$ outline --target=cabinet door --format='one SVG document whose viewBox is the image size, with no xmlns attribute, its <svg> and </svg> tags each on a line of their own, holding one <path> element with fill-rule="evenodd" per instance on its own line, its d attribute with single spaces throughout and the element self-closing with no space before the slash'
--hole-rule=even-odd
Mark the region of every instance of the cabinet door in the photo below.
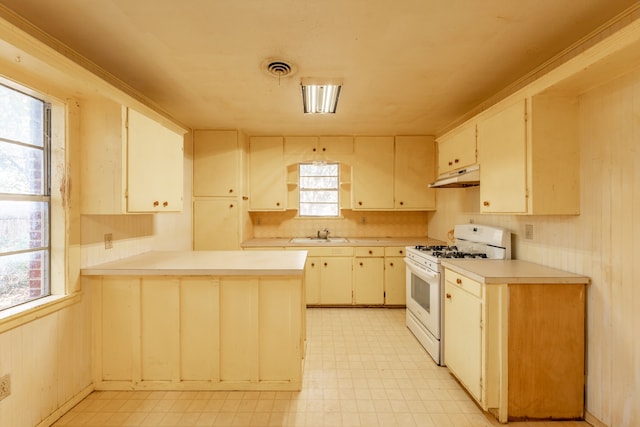
<svg viewBox="0 0 640 427">
<path fill-rule="evenodd" d="M 480 169 L 480 208 L 482 213 L 525 213 L 527 209 L 526 141 L 525 101 L 521 100 L 499 111 L 492 116 L 478 123 L 478 145 Z"/>
<path fill-rule="evenodd" d="M 476 126 L 475 125 L 465 125 L 454 131 L 455 133 L 446 136 L 438 140 L 438 174 L 442 174 L 477 163 L 476 162 Z"/>
<path fill-rule="evenodd" d="M 313 305 L 320 304 L 321 300 L 320 294 L 321 284 L 321 259 L 318 257 L 308 257 L 305 264 L 305 283 L 306 305 Z"/>
<path fill-rule="evenodd" d="M 447 366 L 477 401 L 481 401 L 481 383 L 482 361 L 483 357 L 482 350 L 481 324 L 482 302 L 477 298 L 449 282 L 445 282 L 444 347 L 444 359 Z"/>
<path fill-rule="evenodd" d="M 354 259 L 354 304 L 373 304 L 380 305 L 384 303 L 384 258 L 361 258 L 359 257 Z"/>
<path fill-rule="evenodd" d="M 149 118 L 129 108 L 128 112 L 127 135 L 127 211 L 134 212 L 181 211 L 183 200 L 183 136 L 175 133 Z"/>
<path fill-rule="evenodd" d="M 385 305 L 406 305 L 406 269 L 404 261 L 402 257 L 387 257 L 385 260 Z"/>
<path fill-rule="evenodd" d="M 352 205 L 354 210 L 363 209 L 393 209 L 393 171 L 394 137 L 355 137 L 355 161 L 352 186 L 353 192 L 353 201 Z"/>
<path fill-rule="evenodd" d="M 323 257 L 321 260 L 321 304 L 329 304 L 352 305 L 352 257 Z"/>
<path fill-rule="evenodd" d="M 435 209 L 435 189 L 430 188 L 426 185 L 435 180 L 435 145 L 433 137 L 427 136 L 400 136 L 395 138 L 395 153 L 394 192 L 394 208 L 409 210 Z"/>
<path fill-rule="evenodd" d="M 250 170 L 249 177 L 249 210 L 256 211 L 280 211 L 285 210 L 287 197 L 286 184 L 286 173 L 284 164 L 283 141 L 282 137 L 256 137 L 250 139 L 249 166 Z"/>
<path fill-rule="evenodd" d="M 237 199 L 208 199 L 206 200 L 195 200 L 193 207 L 193 225 L 194 231 L 193 242 L 194 250 L 240 250 L 239 213 L 240 207 Z"/>
<path fill-rule="evenodd" d="M 240 150 L 237 131 L 232 131 L 195 130 L 194 135 L 193 176 L 193 195 L 197 197 L 202 196 L 241 196 L 241 191 L 239 182 L 240 171 L 242 166 L 240 160 Z"/>
</svg>

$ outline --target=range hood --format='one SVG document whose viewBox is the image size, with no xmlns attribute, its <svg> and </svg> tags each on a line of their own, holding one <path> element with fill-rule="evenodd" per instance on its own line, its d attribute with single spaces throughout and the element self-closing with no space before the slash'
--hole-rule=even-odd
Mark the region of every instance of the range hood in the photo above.
<svg viewBox="0 0 640 427">
<path fill-rule="evenodd" d="M 447 173 L 439 176 L 435 182 L 428 184 L 428 187 L 433 188 L 462 188 L 466 187 L 477 186 L 480 184 L 479 165 L 474 165 Z"/>
</svg>

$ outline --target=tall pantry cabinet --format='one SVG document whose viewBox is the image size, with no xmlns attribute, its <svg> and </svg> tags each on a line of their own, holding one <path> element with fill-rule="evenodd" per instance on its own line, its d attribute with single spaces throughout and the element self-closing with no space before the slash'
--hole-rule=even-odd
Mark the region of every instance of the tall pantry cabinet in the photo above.
<svg viewBox="0 0 640 427">
<path fill-rule="evenodd" d="M 193 197 L 193 250 L 233 250 L 240 249 L 240 244 L 249 231 L 250 223 L 245 205 L 247 192 L 245 180 L 247 139 L 245 135 L 238 131 L 196 130 L 194 134 Z"/>
</svg>

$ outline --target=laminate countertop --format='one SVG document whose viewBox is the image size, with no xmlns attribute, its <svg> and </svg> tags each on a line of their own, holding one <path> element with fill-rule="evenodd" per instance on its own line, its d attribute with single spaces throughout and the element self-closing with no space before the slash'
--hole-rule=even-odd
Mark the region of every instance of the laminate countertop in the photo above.
<svg viewBox="0 0 640 427">
<path fill-rule="evenodd" d="M 588 284 L 591 280 L 587 277 L 542 265 L 520 260 L 498 260 L 476 259 L 443 259 L 441 263 L 444 267 L 484 284 Z"/>
<path fill-rule="evenodd" d="M 294 250 L 280 251 L 266 250 L 264 251 L 153 251 L 134 256 L 81 269 L 81 274 L 87 276 L 238 276 L 244 276 L 303 275 L 307 252 L 303 250 Z"/>
<path fill-rule="evenodd" d="M 411 237 L 347 237 L 347 242 L 338 242 L 300 243 L 292 243 L 290 238 L 256 238 L 245 241 L 241 244 L 242 248 L 279 247 L 314 247 L 337 246 L 349 247 L 368 246 L 396 247 L 422 245 L 442 245 L 446 242 L 424 236 L 413 236 Z"/>
</svg>

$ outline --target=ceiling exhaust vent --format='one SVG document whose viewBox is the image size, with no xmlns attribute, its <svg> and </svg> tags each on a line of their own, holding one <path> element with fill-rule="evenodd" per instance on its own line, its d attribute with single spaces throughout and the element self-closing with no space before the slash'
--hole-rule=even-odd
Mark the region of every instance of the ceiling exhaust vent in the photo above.
<svg viewBox="0 0 640 427">
<path fill-rule="evenodd" d="M 278 60 L 270 59 L 264 62 L 264 67 L 269 75 L 280 78 L 291 76 L 295 73 L 295 66 L 292 64 L 283 60 Z"/>
</svg>

